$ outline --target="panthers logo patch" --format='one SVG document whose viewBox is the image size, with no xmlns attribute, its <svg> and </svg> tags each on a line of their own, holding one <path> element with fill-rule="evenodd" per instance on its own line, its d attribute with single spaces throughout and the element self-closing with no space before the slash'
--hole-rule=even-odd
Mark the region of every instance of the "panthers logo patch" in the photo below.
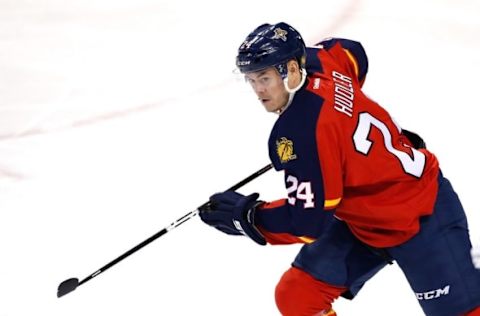
<svg viewBox="0 0 480 316">
<path fill-rule="evenodd" d="M 277 153 L 280 159 L 281 163 L 286 163 L 297 158 L 296 154 L 294 154 L 294 151 L 293 142 L 284 137 L 283 137 L 276 141 L 277 149 Z"/>
</svg>

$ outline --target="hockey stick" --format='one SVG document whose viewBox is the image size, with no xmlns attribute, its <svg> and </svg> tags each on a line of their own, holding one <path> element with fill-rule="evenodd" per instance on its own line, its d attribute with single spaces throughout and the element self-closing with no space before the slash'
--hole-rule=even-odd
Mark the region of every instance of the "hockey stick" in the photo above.
<svg viewBox="0 0 480 316">
<path fill-rule="evenodd" d="M 152 236 L 126 252 L 87 277 L 80 281 L 78 278 L 71 278 L 66 280 L 59 284 L 57 292 L 57 297 L 63 296 L 75 290 L 79 286 L 87 282 L 105 271 L 111 267 L 137 251 L 144 247 L 163 235 L 197 215 L 201 209 L 205 209 L 209 206 L 209 202 L 205 202 L 195 210 L 188 213 L 178 219 L 163 229 Z M 234 191 L 238 189 L 266 172 L 272 168 L 272 164 L 269 164 L 257 171 L 228 189 Z"/>
</svg>

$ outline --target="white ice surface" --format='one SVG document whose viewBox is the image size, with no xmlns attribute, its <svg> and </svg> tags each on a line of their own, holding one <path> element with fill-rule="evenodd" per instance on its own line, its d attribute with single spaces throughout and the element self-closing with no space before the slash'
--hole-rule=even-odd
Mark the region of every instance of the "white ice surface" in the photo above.
<svg viewBox="0 0 480 316">
<path fill-rule="evenodd" d="M 480 2 L 473 0 L 378 1 L 374 0 L 310 1 L 217 1 L 91 0 L 80 1 L 50 0 L 0 0 L 0 316 L 171 315 L 278 315 L 272 294 L 277 281 L 296 255 L 299 246 L 259 247 L 245 238 L 228 237 L 214 231 L 194 218 L 61 299 L 55 298 L 58 284 L 69 277 L 83 278 L 201 204 L 213 193 L 224 189 L 268 163 L 267 138 L 276 116 L 266 113 L 248 89 L 232 75 L 235 52 L 242 39 L 259 23 L 285 21 L 298 28 L 310 44 L 330 35 L 361 40 L 370 58 L 370 68 L 364 90 L 388 109 L 403 127 L 419 132 L 439 158 L 445 175 L 450 178 L 461 198 L 470 221 L 473 239 L 480 241 L 480 213 L 477 199 L 480 172 L 478 164 L 478 89 L 480 66 Z M 334 307 L 340 315 L 421 315 L 421 311 L 398 266 L 389 266 L 369 282 L 354 301 L 338 300 Z M 272 171 L 240 190 L 245 193 L 259 191 L 266 200 L 284 196 L 282 175 Z"/>
</svg>

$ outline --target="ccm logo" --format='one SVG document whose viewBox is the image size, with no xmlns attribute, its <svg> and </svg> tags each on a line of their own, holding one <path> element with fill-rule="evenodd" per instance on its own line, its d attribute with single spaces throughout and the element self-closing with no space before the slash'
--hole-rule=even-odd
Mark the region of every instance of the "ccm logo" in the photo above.
<svg viewBox="0 0 480 316">
<path fill-rule="evenodd" d="M 446 285 L 442 290 L 442 288 L 426 292 L 422 293 L 415 293 L 416 296 L 418 300 L 429 300 L 438 298 L 443 295 L 449 295 L 450 285 Z"/>
</svg>

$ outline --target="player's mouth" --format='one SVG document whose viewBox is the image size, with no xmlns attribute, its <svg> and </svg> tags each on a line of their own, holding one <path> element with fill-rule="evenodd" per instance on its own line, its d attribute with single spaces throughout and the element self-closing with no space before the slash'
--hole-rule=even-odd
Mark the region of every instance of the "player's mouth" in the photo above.
<svg viewBox="0 0 480 316">
<path fill-rule="evenodd" d="M 264 104 L 268 103 L 270 100 L 271 99 L 265 98 L 260 98 L 261 103 Z"/>
</svg>

